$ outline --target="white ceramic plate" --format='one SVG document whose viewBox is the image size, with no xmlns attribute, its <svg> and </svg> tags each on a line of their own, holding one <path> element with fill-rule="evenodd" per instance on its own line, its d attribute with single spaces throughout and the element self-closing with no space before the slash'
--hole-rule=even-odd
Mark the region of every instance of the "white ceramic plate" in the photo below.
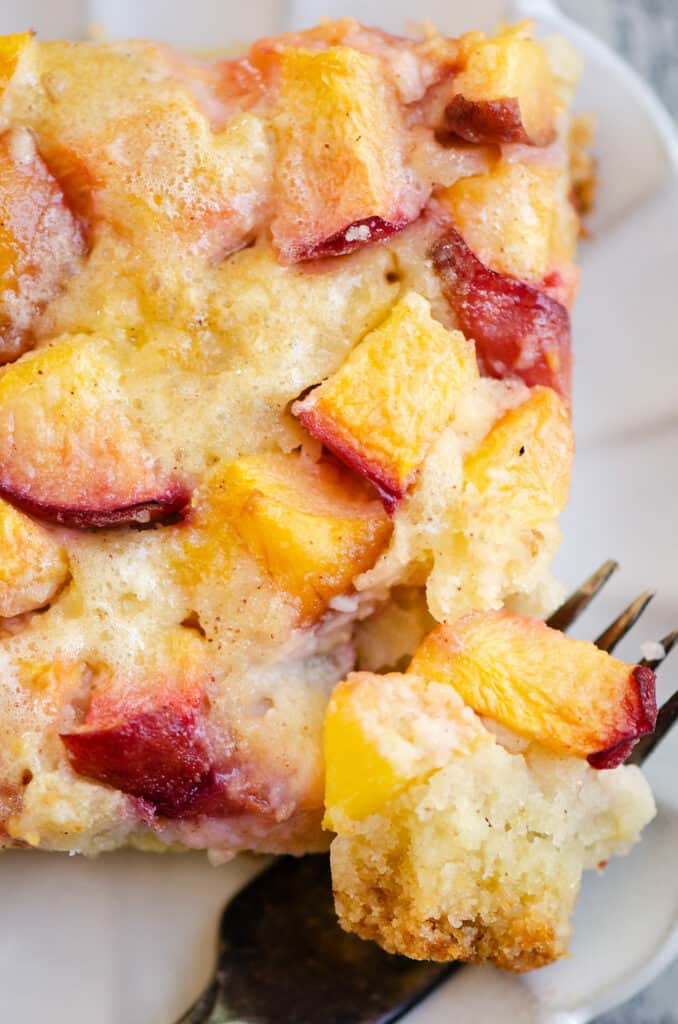
<svg viewBox="0 0 678 1024">
<path fill-rule="evenodd" d="M 624 568 L 579 629 L 589 637 L 639 591 L 651 585 L 660 591 L 654 605 L 627 642 L 627 654 L 637 655 L 639 643 L 678 626 L 678 401 L 678 356 L 675 349 L 676 269 L 678 265 L 678 144 L 669 119 L 640 80 L 602 45 L 564 19 L 548 1 L 519 0 L 510 13 L 536 15 L 545 29 L 570 36 L 588 60 L 579 105 L 600 115 L 598 147 L 602 185 L 592 240 L 582 247 L 582 291 L 575 318 L 576 408 L 579 448 L 572 504 L 565 521 L 566 541 L 558 564 L 566 583 L 575 584 L 606 557 L 618 557 Z M 30 1024 L 169 1024 L 198 991 L 211 966 L 216 923 L 222 904 L 262 863 L 248 857 L 214 870 L 198 855 L 113 854 L 96 861 L 18 852 L 5 854 L 0 862 L 0 982 L 3 1021 Z M 538 1022 L 584 1021 L 632 994 L 678 952 L 678 800 L 672 780 L 678 775 L 678 734 L 650 762 L 649 773 L 662 807 L 641 845 L 625 860 L 614 862 L 604 876 L 587 878 L 577 912 L 570 960 L 518 979 L 483 968 L 462 971 L 410 1015 L 411 1024 Z M 429 18 L 450 32 L 490 25 L 503 11 L 501 0 L 387 0 L 260 0 L 247 6 L 227 0 L 146 0 L 142 5 L 130 0 L 0 0 L 0 32 L 35 26 L 44 35 L 78 35 L 95 22 L 111 35 L 147 34 L 192 46 L 226 43 L 316 20 L 320 14 L 358 13 L 362 20 L 398 30 L 409 14 Z M 665 667 L 662 696 L 678 681 L 678 669 Z"/>
</svg>

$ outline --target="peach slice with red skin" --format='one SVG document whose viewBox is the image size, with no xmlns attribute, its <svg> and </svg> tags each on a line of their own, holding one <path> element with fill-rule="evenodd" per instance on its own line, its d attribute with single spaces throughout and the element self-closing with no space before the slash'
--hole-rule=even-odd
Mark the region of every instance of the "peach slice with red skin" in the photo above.
<svg viewBox="0 0 678 1024">
<path fill-rule="evenodd" d="M 102 722 L 89 722 L 69 733 L 61 733 L 71 766 L 78 774 L 111 786 L 143 802 L 147 814 L 174 819 L 183 819 L 204 814 L 220 817 L 246 812 L 269 813 L 270 806 L 265 793 L 253 784 L 235 756 L 229 760 L 213 757 L 205 719 L 200 709 L 190 702 L 183 704 L 175 701 L 128 716 Z"/>
<path fill-rule="evenodd" d="M 26 129 L 16 129 L 0 135 L 0 363 L 15 358 L 30 345 L 32 325 L 45 303 L 55 295 L 65 280 L 76 268 L 85 248 L 83 228 L 70 209 L 60 186 L 38 153 L 32 136 Z"/>
<path fill-rule="evenodd" d="M 613 768 L 624 762 L 636 741 L 654 729 L 657 715 L 654 673 L 646 667 L 629 665 L 596 648 L 592 643 L 576 640 L 546 626 L 544 622 L 503 612 L 473 612 L 455 622 L 435 628 L 416 651 L 408 671 L 428 679 L 450 684 L 474 711 L 559 754 L 587 759 L 595 768 Z"/>
<path fill-rule="evenodd" d="M 431 255 L 446 298 L 455 313 L 461 330 L 475 342 L 480 369 L 485 375 L 501 379 L 516 378 L 524 381 L 528 386 L 545 385 L 553 388 L 569 401 L 571 390 L 570 318 L 567 309 L 557 301 L 535 287 L 491 270 L 478 259 L 455 228 L 451 228 L 434 246 Z"/>
<path fill-rule="evenodd" d="M 206 732 L 198 709 L 190 703 L 184 705 L 168 703 L 130 716 L 101 722 L 91 721 L 69 733 L 61 734 L 71 766 L 78 774 L 102 782 L 150 804 L 161 816 L 174 818 L 186 814 L 207 783 L 211 768 Z"/>
<path fill-rule="evenodd" d="M 41 607 L 48 603 L 61 588 L 68 578 L 69 566 L 67 555 L 55 538 L 43 527 L 0 499 L 0 617 L 12 617 Z"/>
<path fill-rule="evenodd" d="M 274 122 L 278 146 L 275 176 L 275 211 L 272 227 L 274 244 L 284 262 L 341 255 L 395 233 L 417 217 L 426 199 L 404 164 L 396 100 L 390 95 L 377 58 L 346 47 L 335 47 L 317 52 L 289 47 L 281 52 L 280 104 Z"/>
<path fill-rule="evenodd" d="M 211 750 L 206 728 L 205 679 L 200 665 L 201 643 L 193 634 L 180 630 L 168 637 L 164 660 L 148 664 L 144 675 L 131 677 L 104 664 L 92 665 L 79 661 L 66 666 L 67 685 L 63 695 L 62 729 L 60 735 L 72 768 L 80 775 L 111 786 L 144 802 L 150 811 L 166 817 L 177 817 L 189 812 L 192 803 L 205 785 L 211 769 Z"/>
<path fill-rule="evenodd" d="M 557 167 L 521 162 L 498 161 L 488 172 L 462 177 L 438 196 L 442 205 L 451 212 L 455 226 L 472 251 L 489 269 L 547 290 L 555 286 L 554 276 L 561 267 L 569 271 L 574 258 L 579 227 L 578 220 L 569 202 L 559 195 L 558 183 L 561 172 Z"/>
<path fill-rule="evenodd" d="M 60 736 L 71 766 L 79 775 L 110 786 L 140 801 L 141 817 L 182 819 L 204 814 L 222 817 L 247 811 L 266 814 L 270 808 L 267 791 L 254 777 L 253 767 L 242 761 L 230 738 L 210 727 L 206 674 L 201 663 L 201 640 L 182 629 L 168 637 L 166 656 L 170 663 L 149 664 L 145 677 L 129 678 L 124 672 L 118 675 L 108 666 L 88 666 L 79 661 L 60 670 L 65 684 L 61 698 L 69 700 Z"/>
<path fill-rule="evenodd" d="M 233 531 L 277 587 L 298 605 L 300 623 L 310 623 L 321 617 L 333 597 L 349 590 L 354 577 L 373 565 L 390 537 L 391 525 L 380 504 L 367 487 L 340 464 L 326 457 L 315 463 L 298 452 L 287 454 L 266 453 L 242 458 L 228 464 L 215 473 L 208 485 L 208 502 L 218 514 L 212 520 L 224 524 Z"/>
<path fill-rule="evenodd" d="M 129 420 L 121 378 L 121 363 L 115 346 L 99 338 L 75 336 L 60 340 L 6 368 L 0 375 L 0 493 L 16 505 L 43 519 L 78 528 L 144 524 L 175 515 L 190 499 L 186 485 L 161 474 L 147 449 L 139 429 Z"/>
<path fill-rule="evenodd" d="M 556 96 L 545 50 L 530 37 L 523 25 L 507 28 L 491 39 L 482 37 L 468 50 L 462 71 L 453 79 L 454 94 L 444 110 L 443 130 L 474 143 L 521 143 L 544 147 L 555 139 Z"/>
<path fill-rule="evenodd" d="M 428 302 L 411 292 L 398 302 L 386 320 L 376 328 L 351 352 L 337 372 L 293 407 L 293 411 L 312 435 L 319 439 L 345 463 L 376 486 L 388 511 L 392 511 L 409 488 L 430 444 L 451 419 L 458 399 L 478 375 L 473 345 L 459 332 L 450 332 L 432 318 Z"/>
</svg>

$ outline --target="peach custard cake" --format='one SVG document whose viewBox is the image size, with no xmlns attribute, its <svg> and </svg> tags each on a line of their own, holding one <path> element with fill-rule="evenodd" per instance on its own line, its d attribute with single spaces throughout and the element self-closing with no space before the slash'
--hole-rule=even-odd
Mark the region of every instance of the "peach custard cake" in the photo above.
<svg viewBox="0 0 678 1024">
<path fill-rule="evenodd" d="M 594 185 L 586 122 L 570 113 L 579 61 L 562 40 L 535 41 L 530 23 L 450 39 L 428 27 L 404 39 L 344 19 L 255 43 L 242 58 L 202 60 L 145 40 L 115 44 L 40 42 L 29 32 L 0 39 L 0 844 L 96 854 L 125 844 L 149 850 L 198 848 L 218 862 L 241 850 L 304 853 L 331 847 L 336 903 L 343 926 L 411 957 L 486 959 L 519 971 L 563 954 L 581 872 L 628 848 L 654 813 L 652 796 L 638 769 L 622 763 L 655 718 L 653 674 L 556 633 L 540 621 L 560 596 L 549 571 L 567 498 L 572 456 L 569 311 L 576 291 L 575 242 Z"/>
</svg>

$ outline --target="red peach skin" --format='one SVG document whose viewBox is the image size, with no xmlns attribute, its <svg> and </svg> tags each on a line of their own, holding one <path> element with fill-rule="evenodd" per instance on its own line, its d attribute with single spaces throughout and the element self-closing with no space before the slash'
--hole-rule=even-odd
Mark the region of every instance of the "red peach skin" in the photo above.
<svg viewBox="0 0 678 1024">
<path fill-rule="evenodd" d="M 452 685 L 471 709 L 562 755 L 584 758 L 596 769 L 613 768 L 623 763 L 639 738 L 654 731 L 657 715 L 654 674 L 648 667 L 626 664 L 586 642 L 576 640 L 546 626 L 543 622 L 502 611 L 473 612 L 453 622 L 439 625 L 425 638 L 415 653 L 408 672 Z"/>
<path fill-rule="evenodd" d="M 478 144 L 497 144 L 512 143 L 529 144 L 533 141 L 527 133 L 523 124 L 519 103 L 516 98 L 510 98 L 480 101 L 470 100 L 457 93 L 446 107 L 444 113 L 444 129 L 470 142 Z"/>
<path fill-rule="evenodd" d="M 301 261 L 306 260 L 346 255 L 366 245 L 387 239 L 407 226 L 413 220 L 409 216 L 397 221 L 386 221 L 377 216 L 371 216 L 350 224 L 326 239 L 304 245 L 299 243 L 294 249 L 294 259 Z"/>
<path fill-rule="evenodd" d="M 151 500 L 120 507 L 94 507 L 50 504 L 33 499 L 29 494 L 18 492 L 5 484 L 0 475 L 0 494 L 16 507 L 39 519 L 59 525 L 79 529 L 98 529 L 147 525 L 155 523 L 172 521 L 179 517 L 190 502 L 191 491 L 182 484 L 177 484 Z"/>
<path fill-rule="evenodd" d="M 433 247 L 432 258 L 447 300 L 456 314 L 460 328 L 466 336 L 475 340 L 479 364 L 485 375 L 501 379 L 513 377 L 523 380 L 528 386 L 543 385 L 551 387 L 568 401 L 571 394 L 570 316 L 564 306 L 534 287 L 491 270 L 475 256 L 457 230 L 452 227 Z"/>
<path fill-rule="evenodd" d="M 632 751 L 641 735 L 646 735 L 654 731 L 657 718 L 656 687 L 656 679 L 655 674 L 649 667 L 638 665 L 632 671 L 632 676 L 637 688 L 639 728 L 643 729 L 642 733 L 635 732 L 627 739 L 623 739 L 608 749 L 591 754 L 587 758 L 590 765 L 597 769 L 612 769 L 624 763 Z"/>
<path fill-rule="evenodd" d="M 239 763 L 237 756 L 213 757 L 202 715 L 195 707 L 170 704 L 140 712 L 130 718 L 102 724 L 90 724 L 61 735 L 72 768 L 80 775 L 111 786 L 143 802 L 146 813 L 172 819 L 183 819 L 206 815 L 222 818 L 241 813 L 272 814 L 271 802 L 266 792 Z"/>
<path fill-rule="evenodd" d="M 393 515 L 399 502 L 406 494 L 407 486 L 399 481 L 395 475 L 388 474 L 376 461 L 358 450 L 335 429 L 330 421 L 316 408 L 309 406 L 299 413 L 299 420 L 309 432 L 337 457 L 341 462 L 373 485 L 387 513 Z"/>
<path fill-rule="evenodd" d="M 126 349 L 97 336 L 73 335 L 62 338 L 4 368 L 0 374 L 0 494 L 31 515 L 73 528 L 96 528 L 147 523 L 174 517 L 190 499 L 187 483 L 159 469 L 145 442 L 143 416 L 135 423 L 129 417 L 130 406 L 123 383 Z"/>
<path fill-rule="evenodd" d="M 106 784 L 151 804 L 160 815 L 173 818 L 185 815 L 208 782 L 211 770 L 210 757 L 205 730 L 199 712 L 193 707 L 178 708 L 170 705 L 139 713 L 129 719 L 101 725 L 86 725 L 70 733 L 61 735 L 72 767 L 79 774 Z"/>
</svg>

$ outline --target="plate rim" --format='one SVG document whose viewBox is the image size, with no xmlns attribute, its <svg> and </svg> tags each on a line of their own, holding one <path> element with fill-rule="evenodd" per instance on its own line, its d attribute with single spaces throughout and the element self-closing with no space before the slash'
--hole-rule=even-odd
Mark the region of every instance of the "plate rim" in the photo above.
<svg viewBox="0 0 678 1024">
<path fill-rule="evenodd" d="M 629 62 L 595 34 L 563 12 L 556 0 L 508 0 L 507 7 L 510 13 L 525 18 L 534 18 L 537 22 L 545 20 L 553 22 L 561 32 L 573 41 L 576 48 L 588 53 L 622 77 L 650 118 L 663 145 L 671 173 L 678 184 L 678 126 L 666 107 L 653 88 Z"/>
</svg>

